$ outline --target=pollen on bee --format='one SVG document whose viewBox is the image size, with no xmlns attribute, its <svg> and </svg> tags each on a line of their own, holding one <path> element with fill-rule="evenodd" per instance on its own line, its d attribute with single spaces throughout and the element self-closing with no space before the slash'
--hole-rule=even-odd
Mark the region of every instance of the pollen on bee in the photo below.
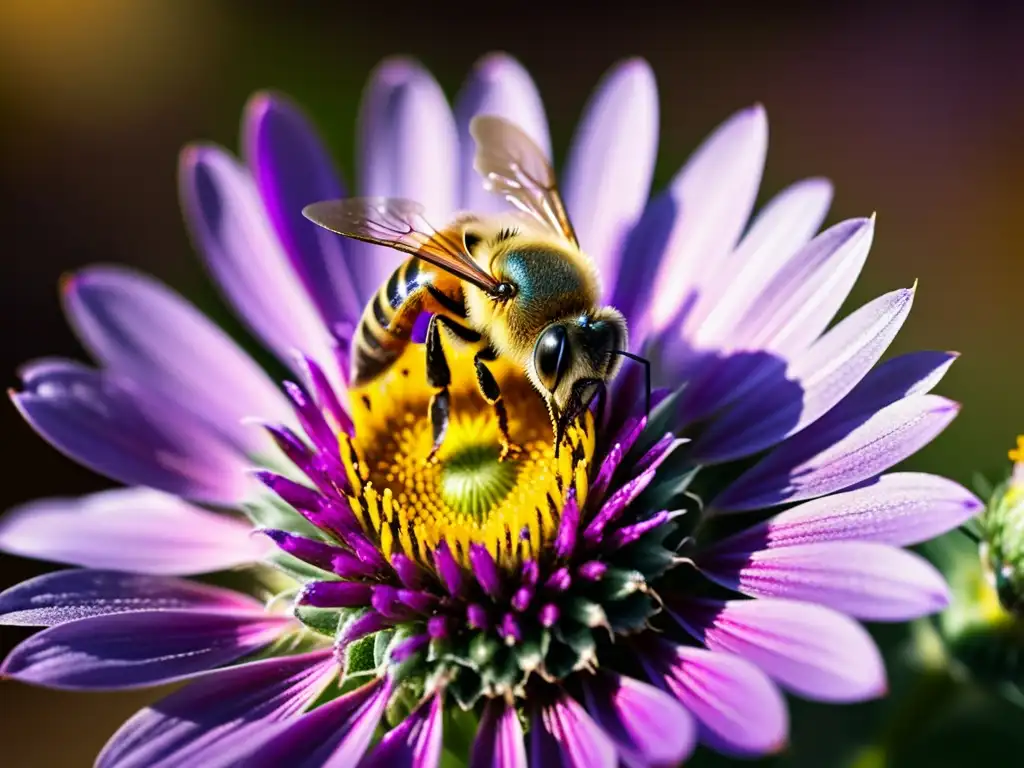
<svg viewBox="0 0 1024 768">
<path fill-rule="evenodd" d="M 432 551 L 444 540 L 466 567 L 471 543 L 483 543 L 502 566 L 512 568 L 523 559 L 533 557 L 554 539 L 564 498 L 571 487 L 584 498 L 594 446 L 590 420 L 569 430 L 570 447 L 554 459 L 552 427 L 546 405 L 521 372 L 510 366 L 494 365 L 502 389 L 512 440 L 521 448 L 512 459 L 501 460 L 500 434 L 493 408 L 478 394 L 471 350 L 455 351 L 448 356 L 452 374 L 450 423 L 436 462 L 427 462 L 433 442 L 428 410 L 432 390 L 426 384 L 423 346 L 413 344 L 406 350 L 404 364 L 368 386 L 374 410 L 358 408 L 361 398 L 353 397 L 354 438 L 341 437 L 340 453 L 360 523 L 377 539 L 387 557 L 399 551 L 427 567 L 432 567 Z"/>
</svg>

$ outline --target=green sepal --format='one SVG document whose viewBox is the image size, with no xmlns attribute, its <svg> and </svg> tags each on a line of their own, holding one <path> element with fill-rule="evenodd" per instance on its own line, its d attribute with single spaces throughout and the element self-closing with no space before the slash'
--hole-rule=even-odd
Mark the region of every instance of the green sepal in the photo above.
<svg viewBox="0 0 1024 768">
<path fill-rule="evenodd" d="M 401 722 L 413 711 L 423 698 L 424 692 L 424 683 L 422 678 L 408 678 L 397 685 L 389 700 L 385 710 L 385 717 L 390 727 L 395 727 Z"/>
<path fill-rule="evenodd" d="M 460 707 L 465 710 L 471 709 L 483 694 L 484 686 L 483 679 L 478 673 L 467 667 L 455 667 L 447 689 L 452 695 Z"/>
<path fill-rule="evenodd" d="M 602 606 L 598 603 L 575 595 L 565 602 L 566 615 L 588 628 L 608 627 L 608 619 Z"/>
<path fill-rule="evenodd" d="M 633 502 L 633 508 L 649 510 L 673 509 L 681 506 L 683 498 L 702 467 L 690 465 L 685 451 L 676 451 L 667 457 L 657 470 L 654 480 Z"/>
<path fill-rule="evenodd" d="M 469 643 L 467 659 L 472 667 L 478 670 L 490 662 L 500 648 L 499 642 L 494 638 L 482 632 L 475 635 Z"/>
<path fill-rule="evenodd" d="M 551 640 L 550 634 L 547 630 L 539 629 L 523 638 L 522 642 L 514 647 L 518 665 L 526 675 L 540 667 L 550 648 Z"/>
<path fill-rule="evenodd" d="M 593 657 L 596 651 L 596 642 L 591 631 L 588 627 L 569 621 L 563 621 L 554 627 L 554 636 L 573 650 L 577 655 Z"/>
<path fill-rule="evenodd" d="M 392 646 L 392 642 L 395 634 L 394 630 L 387 629 L 378 632 L 373 636 L 375 640 L 374 645 L 374 665 L 378 668 L 382 667 L 389 659 L 389 651 Z"/>
<path fill-rule="evenodd" d="M 481 672 L 484 684 L 492 694 L 500 694 L 508 690 L 513 690 L 524 677 L 524 673 L 520 668 L 516 654 L 512 647 L 506 646 L 501 646 L 491 661 Z"/>
<path fill-rule="evenodd" d="M 619 601 L 606 604 L 605 608 L 611 626 L 615 633 L 620 634 L 635 632 L 645 629 L 649 618 L 658 612 L 659 608 L 649 594 L 636 592 Z"/>
<path fill-rule="evenodd" d="M 445 707 L 443 718 L 443 741 L 446 752 L 454 756 L 462 756 L 462 760 L 452 765 L 460 765 L 465 768 L 468 757 L 471 753 L 479 722 L 475 712 L 471 710 L 465 710 L 459 707 Z M 444 759 L 440 765 L 445 766 Z"/>
<path fill-rule="evenodd" d="M 582 667 L 583 663 L 580 654 L 569 645 L 557 639 L 553 639 L 550 644 L 549 650 L 544 660 L 543 669 L 544 675 L 555 680 L 559 680 L 567 676 L 572 672 Z"/>
<path fill-rule="evenodd" d="M 679 558 L 676 553 L 665 546 L 664 541 L 676 529 L 669 521 L 665 524 L 649 532 L 636 541 L 615 554 L 612 560 L 623 568 L 637 570 L 643 575 L 646 581 L 651 582 L 679 564 Z"/>
<path fill-rule="evenodd" d="M 317 634 L 332 638 L 337 635 L 344 614 L 341 610 L 334 608 L 320 608 L 302 605 L 294 605 L 293 612 L 296 618 L 306 627 Z"/>
<path fill-rule="evenodd" d="M 621 600 L 635 593 L 646 586 L 645 576 L 640 570 L 611 567 L 607 569 L 596 586 L 594 592 L 602 603 Z"/>
<path fill-rule="evenodd" d="M 257 498 L 248 500 L 242 504 L 242 508 L 246 515 L 255 526 L 283 530 L 316 539 L 322 539 L 323 533 L 302 516 L 292 507 L 274 494 L 268 490 L 260 492 Z"/>
</svg>

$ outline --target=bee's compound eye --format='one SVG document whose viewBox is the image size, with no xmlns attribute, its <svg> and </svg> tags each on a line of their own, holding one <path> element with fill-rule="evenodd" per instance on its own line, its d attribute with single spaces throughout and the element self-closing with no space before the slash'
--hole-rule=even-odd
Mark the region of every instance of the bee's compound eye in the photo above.
<svg viewBox="0 0 1024 768">
<path fill-rule="evenodd" d="M 570 356 L 568 346 L 568 337 L 566 329 L 560 325 L 552 325 L 543 331 L 535 345 L 534 354 L 534 365 L 541 384 L 548 390 L 554 392 L 568 368 Z"/>
</svg>

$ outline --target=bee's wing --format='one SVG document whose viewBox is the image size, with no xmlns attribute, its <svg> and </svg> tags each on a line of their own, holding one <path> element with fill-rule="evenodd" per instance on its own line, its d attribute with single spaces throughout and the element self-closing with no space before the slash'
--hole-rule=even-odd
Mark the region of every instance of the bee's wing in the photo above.
<svg viewBox="0 0 1024 768">
<path fill-rule="evenodd" d="M 572 245 L 578 247 L 578 242 L 557 187 L 556 176 L 543 152 L 532 139 L 513 123 L 495 116 L 477 116 L 470 122 L 470 131 L 477 144 L 474 167 L 484 180 L 485 187 L 502 195 L 514 206 L 566 239 Z"/>
<path fill-rule="evenodd" d="M 352 198 L 318 202 L 306 206 L 302 212 L 305 217 L 328 230 L 355 239 L 386 246 L 420 258 L 487 292 L 493 291 L 499 282 L 484 270 L 466 253 L 463 242 L 449 232 L 435 230 L 424 217 L 424 208 L 418 203 L 404 199 L 380 198 Z"/>
</svg>

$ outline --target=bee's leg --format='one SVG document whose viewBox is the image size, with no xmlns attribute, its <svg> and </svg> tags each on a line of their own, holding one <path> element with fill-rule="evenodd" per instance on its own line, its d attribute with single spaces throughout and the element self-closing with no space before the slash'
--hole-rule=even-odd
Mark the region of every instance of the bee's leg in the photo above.
<svg viewBox="0 0 1024 768">
<path fill-rule="evenodd" d="M 433 315 L 430 320 L 425 341 L 426 351 L 426 376 L 429 385 L 437 390 L 430 399 L 429 412 L 432 426 L 433 444 L 427 462 L 434 461 L 437 452 L 443 443 L 449 424 L 450 398 L 449 388 L 451 379 L 450 370 L 441 341 L 439 315 Z"/>
<path fill-rule="evenodd" d="M 499 457 L 500 462 L 511 454 L 518 453 L 519 447 L 510 441 L 508 416 L 498 383 L 484 362 L 496 359 L 495 352 L 489 345 L 476 352 L 474 362 L 479 389 L 485 400 L 493 407 L 497 421 L 501 443 L 501 451 Z"/>
<path fill-rule="evenodd" d="M 440 333 L 442 325 L 463 341 L 470 343 L 480 342 L 482 336 L 477 332 L 444 315 L 434 314 L 429 322 L 426 339 L 426 373 L 428 384 L 438 390 L 431 398 L 429 408 L 433 434 L 433 445 L 427 460 L 433 461 L 444 440 L 449 422 L 451 402 L 449 388 L 451 381 L 451 373 L 445 354 Z"/>
</svg>

